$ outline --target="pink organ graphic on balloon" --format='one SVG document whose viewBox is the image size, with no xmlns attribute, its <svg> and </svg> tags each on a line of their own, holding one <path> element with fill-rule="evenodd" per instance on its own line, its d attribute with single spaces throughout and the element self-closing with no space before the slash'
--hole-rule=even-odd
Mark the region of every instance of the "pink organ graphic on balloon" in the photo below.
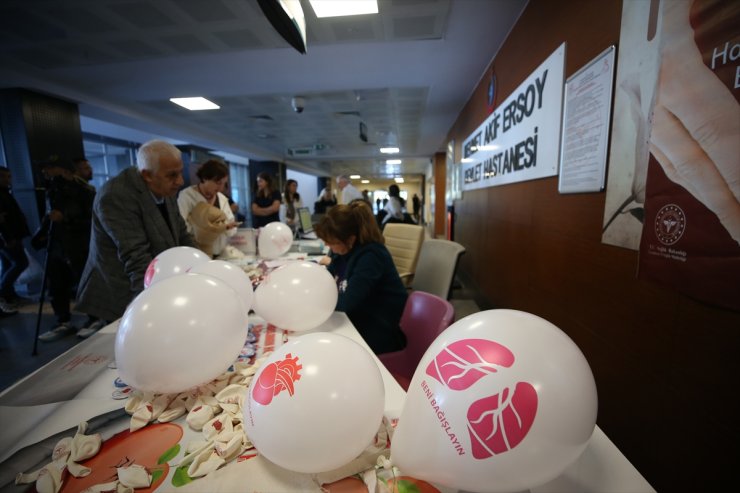
<svg viewBox="0 0 740 493">
<path fill-rule="evenodd" d="M 537 412 L 538 400 L 536 389 L 529 382 L 519 382 L 513 387 L 504 387 L 499 393 L 479 399 L 472 403 L 467 412 L 468 428 L 473 456 L 477 459 L 484 459 L 513 449 L 524 439 L 531 428 Z M 502 345 L 486 339 L 464 339 L 453 343 L 444 348 L 428 365 L 426 371 L 428 375 L 452 390 L 462 391 L 471 387 L 483 378 L 496 378 L 496 374 L 504 372 L 515 364 L 515 356 L 509 349 Z"/>
<path fill-rule="evenodd" d="M 153 278 L 156 273 L 156 264 L 158 259 L 154 258 L 150 263 L 147 268 L 145 273 L 144 282 L 144 287 L 146 288 L 150 286 L 152 282 Z"/>
<path fill-rule="evenodd" d="M 299 372 L 302 368 L 302 365 L 298 364 L 298 357 L 293 357 L 289 352 L 282 361 L 273 362 L 266 366 L 260 374 L 256 383 L 253 383 L 251 387 L 252 397 L 255 401 L 263 405 L 268 405 L 276 395 L 286 390 L 291 397 L 294 393 L 294 383 L 299 380 L 301 376 Z"/>
</svg>

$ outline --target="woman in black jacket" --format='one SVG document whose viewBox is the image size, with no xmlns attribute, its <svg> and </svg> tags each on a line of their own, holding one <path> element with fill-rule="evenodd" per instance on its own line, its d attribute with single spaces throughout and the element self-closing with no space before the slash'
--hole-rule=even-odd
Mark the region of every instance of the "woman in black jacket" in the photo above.
<svg viewBox="0 0 740 493">
<path fill-rule="evenodd" d="M 345 312 L 364 339 L 376 354 L 400 350 L 406 346 L 406 338 L 398 325 L 408 296 L 385 244 L 368 202 L 357 200 L 349 204 L 332 207 L 316 227 L 317 236 L 323 240 L 331 250 L 328 268 L 336 280 L 339 292 L 336 310 Z"/>
</svg>

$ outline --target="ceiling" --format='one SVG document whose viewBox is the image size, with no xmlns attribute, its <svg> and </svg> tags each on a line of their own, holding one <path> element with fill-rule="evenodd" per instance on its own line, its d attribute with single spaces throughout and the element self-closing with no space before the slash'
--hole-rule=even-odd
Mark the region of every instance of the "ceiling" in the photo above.
<svg viewBox="0 0 740 493">
<path fill-rule="evenodd" d="M 3 0 L 0 4 L 0 87 L 25 87 L 77 102 L 85 122 L 100 122 L 101 128 L 126 133 L 121 127 L 252 159 L 284 161 L 296 169 L 322 175 L 353 173 L 380 178 L 401 174 L 424 174 L 434 153 L 444 151 L 446 135 L 526 4 L 526 0 L 379 0 L 379 14 L 318 19 L 306 0 L 301 0 L 307 24 L 307 55 L 301 55 L 274 31 L 255 0 Z M 169 97 L 204 96 L 221 106 L 219 110 L 191 112 L 171 103 Z M 398 145 L 402 165 L 388 166 L 378 148 L 383 145 Z M 291 108 L 292 96 L 305 97 L 305 110 L 299 114 Z M 360 139 L 360 122 L 367 126 L 367 143 Z"/>
</svg>

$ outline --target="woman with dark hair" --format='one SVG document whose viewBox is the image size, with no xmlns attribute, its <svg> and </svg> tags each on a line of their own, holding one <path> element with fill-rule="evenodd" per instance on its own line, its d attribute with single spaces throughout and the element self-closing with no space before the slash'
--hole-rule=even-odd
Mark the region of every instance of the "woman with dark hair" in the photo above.
<svg viewBox="0 0 740 493">
<path fill-rule="evenodd" d="M 281 207 L 280 208 L 280 220 L 289 226 L 295 231 L 299 222 L 297 210 L 303 206 L 301 198 L 297 191 L 298 184 L 296 180 L 288 179 L 285 184 Z"/>
<path fill-rule="evenodd" d="M 328 270 L 335 278 L 339 293 L 336 309 L 345 313 L 374 352 L 378 354 L 404 349 L 407 340 L 398 325 L 408 296 L 389 253 L 384 244 L 384 240 L 370 207 L 364 200 L 357 200 L 345 205 L 338 205 L 330 209 L 315 228 L 316 235 L 322 239 L 331 250 L 328 260 Z"/>
<path fill-rule="evenodd" d="M 229 172 L 227 165 L 220 161 L 212 159 L 202 164 L 195 173 L 200 182 L 180 191 L 177 200 L 180 213 L 186 223 L 189 232 L 194 236 L 199 247 L 211 255 L 219 255 L 227 244 L 229 237 L 235 235 L 238 224 L 235 219 L 227 198 L 221 191 L 228 180 Z M 192 214 L 196 208 L 212 212 L 209 214 Z M 195 218 L 204 218 L 209 216 L 208 225 Z M 215 209 L 214 211 L 200 204 L 207 203 Z M 203 229 L 209 229 L 208 235 Z"/>
<path fill-rule="evenodd" d="M 253 227 L 258 228 L 279 220 L 279 214 L 281 199 L 281 193 L 273 188 L 273 178 L 268 172 L 260 172 L 257 176 L 257 188 L 255 192 L 251 207 L 253 215 Z"/>
</svg>

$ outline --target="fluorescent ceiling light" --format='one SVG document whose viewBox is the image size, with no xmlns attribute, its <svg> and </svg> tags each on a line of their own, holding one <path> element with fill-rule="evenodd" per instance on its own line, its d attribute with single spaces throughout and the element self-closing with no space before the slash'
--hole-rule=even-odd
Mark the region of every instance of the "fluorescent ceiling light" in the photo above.
<svg viewBox="0 0 740 493">
<path fill-rule="evenodd" d="M 203 97 L 188 97 L 186 98 L 170 98 L 170 101 L 189 110 L 206 110 L 219 109 L 221 107 Z"/>
<path fill-rule="evenodd" d="M 310 3 L 315 13 L 318 18 L 371 14 L 378 14 L 378 5 L 377 0 L 309 0 Z"/>
<path fill-rule="evenodd" d="M 391 165 L 399 165 L 403 162 L 402 161 L 401 159 L 388 159 L 387 161 L 386 159 L 386 164 Z"/>
<path fill-rule="evenodd" d="M 402 177 L 395 177 L 394 180 L 397 183 L 404 183 L 404 178 Z"/>
<path fill-rule="evenodd" d="M 382 147 L 381 149 L 380 147 L 380 152 L 386 154 L 394 154 L 400 152 L 400 149 L 397 147 Z"/>
<path fill-rule="evenodd" d="M 369 184 L 370 182 L 370 180 L 366 179 L 361 180 L 361 183 L 364 184 Z"/>
<path fill-rule="evenodd" d="M 360 179 L 361 177 L 361 175 L 355 174 L 351 175 L 350 174 L 350 179 Z"/>
</svg>

